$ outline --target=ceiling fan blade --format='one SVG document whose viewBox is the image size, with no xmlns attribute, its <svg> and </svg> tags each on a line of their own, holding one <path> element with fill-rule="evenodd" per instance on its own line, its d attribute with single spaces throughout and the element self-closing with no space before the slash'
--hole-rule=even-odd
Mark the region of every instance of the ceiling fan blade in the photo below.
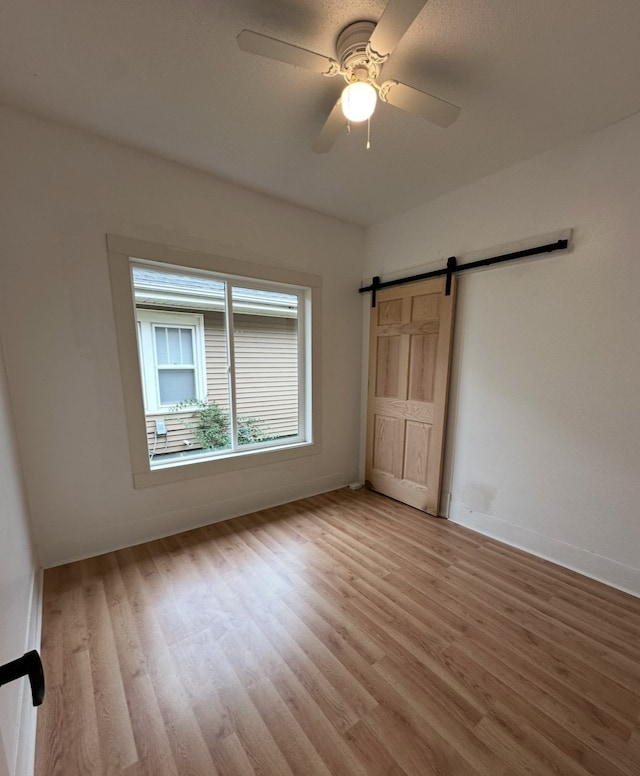
<svg viewBox="0 0 640 776">
<path fill-rule="evenodd" d="M 381 85 L 379 94 L 380 99 L 408 112 L 423 118 L 442 127 L 448 127 L 458 118 L 461 108 L 434 96 L 396 81 L 386 81 Z"/>
<path fill-rule="evenodd" d="M 326 75 L 335 75 L 339 70 L 338 64 L 335 60 L 282 41 L 245 29 L 237 37 L 238 46 L 242 50 Z"/>
<path fill-rule="evenodd" d="M 312 149 L 317 153 L 325 153 L 329 151 L 340 133 L 346 124 L 346 119 L 342 111 L 341 102 L 341 98 L 339 98 L 330 113 L 322 129 L 313 144 Z"/>
<path fill-rule="evenodd" d="M 390 54 L 426 4 L 427 0 L 389 0 L 387 5 L 370 38 L 369 44 L 371 49 L 382 58 Z"/>
</svg>

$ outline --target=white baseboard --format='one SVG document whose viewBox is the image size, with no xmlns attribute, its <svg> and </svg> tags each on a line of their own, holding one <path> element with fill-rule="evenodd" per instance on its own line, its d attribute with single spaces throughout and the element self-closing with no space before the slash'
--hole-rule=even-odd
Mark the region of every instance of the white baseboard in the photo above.
<svg viewBox="0 0 640 776">
<path fill-rule="evenodd" d="M 20 709 L 20 721 L 17 738 L 16 757 L 14 767 L 14 776 L 33 776 L 35 763 L 35 753 L 37 718 L 37 710 L 33 707 L 29 681 L 24 681 Z M 41 649 L 42 608 L 43 596 L 43 569 L 37 569 L 33 576 L 30 606 L 24 652 Z"/>
<path fill-rule="evenodd" d="M 268 490 L 217 501 L 188 509 L 153 515 L 130 524 L 109 525 L 92 535 L 59 538 L 56 543 L 49 546 L 44 561 L 45 569 L 173 535 L 196 528 L 327 492 L 346 486 L 353 480 L 353 472 L 345 473 L 340 472 L 311 480 L 291 483 Z"/>
<path fill-rule="evenodd" d="M 614 560 L 590 551 L 538 533 L 487 514 L 468 510 L 461 502 L 451 501 L 448 512 L 448 518 L 453 522 L 557 564 L 640 598 L 640 569 L 622 564 Z"/>
</svg>

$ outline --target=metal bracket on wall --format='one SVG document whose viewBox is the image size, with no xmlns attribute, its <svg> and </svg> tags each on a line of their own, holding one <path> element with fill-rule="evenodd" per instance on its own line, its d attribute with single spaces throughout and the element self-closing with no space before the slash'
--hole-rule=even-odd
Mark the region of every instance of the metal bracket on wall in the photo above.
<svg viewBox="0 0 640 776">
<path fill-rule="evenodd" d="M 371 285 L 359 288 L 359 293 L 372 292 L 371 306 L 376 307 L 376 292 L 382 288 L 390 287 L 446 275 L 446 285 L 445 294 L 450 296 L 451 286 L 451 279 L 454 273 L 528 257 L 544 253 L 548 253 L 567 249 L 569 245 L 569 239 L 560 239 L 555 242 L 483 259 L 458 265 L 455 256 L 450 257 L 447 262 L 447 267 L 440 269 L 407 277 L 381 282 L 379 276 L 373 277 Z"/>
<path fill-rule="evenodd" d="M 453 274 L 457 268 L 457 261 L 455 256 L 451 256 L 447 261 L 446 283 L 445 290 L 445 296 L 449 296 L 451 293 L 451 287 Z"/>
<path fill-rule="evenodd" d="M 372 294 L 371 304 L 375 309 L 376 303 L 376 299 L 377 291 L 380 286 L 380 276 L 374 276 L 372 280 L 371 290 Z"/>
</svg>

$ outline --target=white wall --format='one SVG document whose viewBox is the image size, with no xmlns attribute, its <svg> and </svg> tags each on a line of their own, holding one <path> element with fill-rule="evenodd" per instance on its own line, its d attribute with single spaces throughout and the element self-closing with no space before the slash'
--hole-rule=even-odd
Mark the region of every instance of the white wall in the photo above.
<svg viewBox="0 0 640 776">
<path fill-rule="evenodd" d="M 36 579 L 36 565 L 30 537 L 28 511 L 18 459 L 11 409 L 1 344 L 0 345 L 0 623 L 0 665 L 18 658 L 29 650 L 37 647 L 33 625 L 34 608 L 40 607 Z M 26 776 L 33 753 L 36 712 L 32 705 L 28 680 L 22 679 L 0 687 L 0 776 Z"/>
<path fill-rule="evenodd" d="M 382 275 L 429 264 L 444 266 L 446 257 L 487 249 L 527 237 L 573 226 L 574 251 L 460 276 L 445 484 L 451 495 L 450 518 L 640 595 L 640 256 L 640 114 L 626 121 L 486 178 L 369 230 L 365 276 Z"/>
<path fill-rule="evenodd" d="M 364 242 L 364 230 L 227 183 L 213 177 L 62 126 L 3 109 L 0 113 L 0 145 L 4 158 L 4 232 L 0 270 L 0 328 L 5 334 L 5 355 L 37 544 L 43 565 L 53 565 L 329 489 L 351 482 L 357 474 L 358 437 L 360 325 L 358 291 Z M 106 232 L 182 248 L 215 253 L 238 250 L 270 266 L 288 267 L 323 275 L 322 343 L 323 376 L 322 407 L 322 453 L 306 458 L 140 490 L 133 489 L 107 264 Z"/>
</svg>

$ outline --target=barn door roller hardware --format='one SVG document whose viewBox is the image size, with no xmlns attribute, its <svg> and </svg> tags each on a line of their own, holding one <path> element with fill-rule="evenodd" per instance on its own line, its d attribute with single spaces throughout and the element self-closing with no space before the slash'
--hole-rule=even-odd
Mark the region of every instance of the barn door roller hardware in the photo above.
<svg viewBox="0 0 640 776">
<path fill-rule="evenodd" d="M 454 273 L 465 271 L 540 254 L 553 252 L 567 249 L 569 244 L 568 239 L 560 239 L 555 242 L 462 264 L 457 264 L 455 256 L 450 257 L 445 268 L 397 279 L 381 282 L 379 276 L 373 277 L 371 285 L 359 289 L 359 293 L 372 292 L 371 303 L 372 307 L 376 307 L 376 295 L 378 290 L 385 288 L 442 276 L 446 276 L 446 295 L 450 294 L 452 277 Z"/>
<path fill-rule="evenodd" d="M 16 680 L 27 675 L 31 684 L 32 701 L 34 706 L 38 706 L 42 704 L 45 693 L 45 684 L 43 667 L 38 651 L 34 650 L 24 654 L 21 658 L 0 666 L 0 686 Z"/>
</svg>

